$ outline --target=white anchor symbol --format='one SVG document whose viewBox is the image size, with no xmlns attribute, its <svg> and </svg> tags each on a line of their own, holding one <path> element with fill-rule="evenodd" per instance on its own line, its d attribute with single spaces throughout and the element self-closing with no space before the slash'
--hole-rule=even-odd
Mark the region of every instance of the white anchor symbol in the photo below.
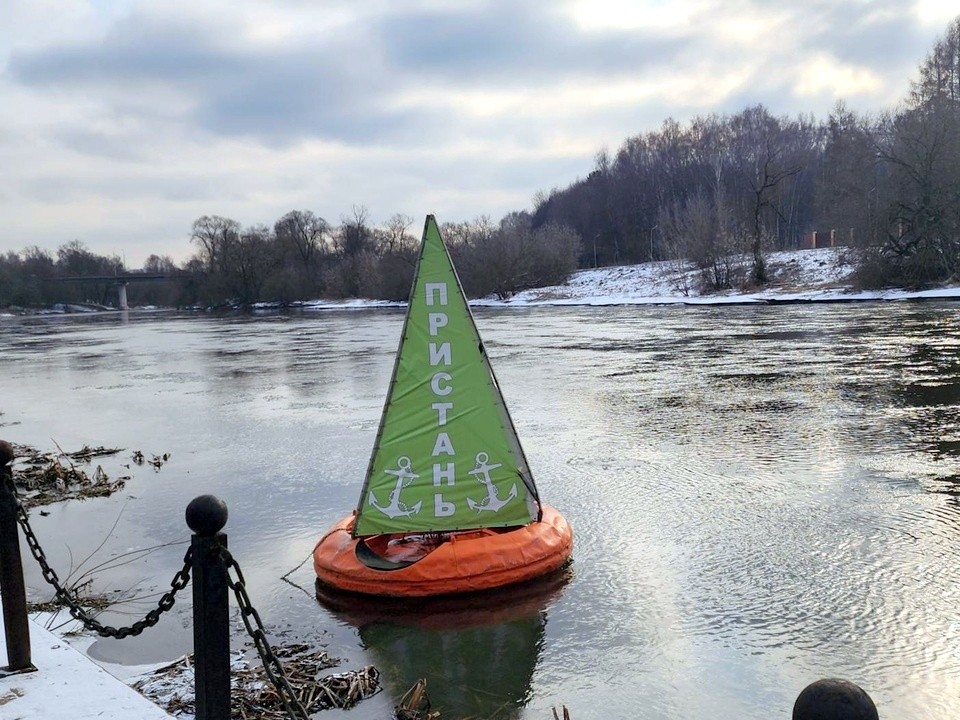
<svg viewBox="0 0 960 720">
<path fill-rule="evenodd" d="M 479 452 L 476 457 L 476 467 L 469 472 L 487 488 L 487 495 L 481 502 L 475 502 L 468 497 L 467 502 L 469 507 L 479 512 L 486 510 L 496 512 L 518 495 L 516 484 L 513 485 L 506 499 L 502 500 L 498 496 L 496 487 L 491 479 L 489 474 L 491 470 L 501 467 L 501 464 L 488 464 L 488 455 L 484 452 Z"/>
<path fill-rule="evenodd" d="M 405 486 L 409 485 L 412 480 L 420 477 L 411 471 L 411 460 L 405 456 L 401 456 L 398 460 L 398 470 L 387 469 L 383 472 L 397 477 L 396 485 L 389 495 L 390 503 L 382 507 L 377 501 L 376 497 L 371 490 L 368 494 L 369 503 L 389 517 L 393 518 L 415 514 L 419 512 L 423 501 L 418 501 L 414 506 L 408 506 L 400 500 L 400 494 Z"/>
</svg>

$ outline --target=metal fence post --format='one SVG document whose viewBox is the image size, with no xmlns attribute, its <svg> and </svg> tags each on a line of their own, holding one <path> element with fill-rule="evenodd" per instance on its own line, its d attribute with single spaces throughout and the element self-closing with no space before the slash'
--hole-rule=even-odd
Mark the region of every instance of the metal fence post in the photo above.
<svg viewBox="0 0 960 720">
<path fill-rule="evenodd" d="M 36 669 L 32 664 L 25 588 L 19 542 L 17 518 L 17 504 L 10 464 L 14 457 L 13 447 L 5 441 L 0 441 L 0 595 L 3 607 L 3 620 L 8 664 L 5 669 L 9 672 L 22 672 Z"/>
<path fill-rule="evenodd" d="M 217 546 L 227 546 L 227 536 L 219 531 L 226 525 L 228 513 L 226 503 L 211 495 L 202 495 L 190 502 L 186 510 L 186 522 L 193 532 L 192 542 L 193 610 L 196 720 L 230 720 L 230 656 L 228 588 L 227 570 Z"/>
<path fill-rule="evenodd" d="M 835 678 L 825 678 L 816 681 L 804 688 L 795 702 L 792 715 L 793 720 L 879 720 L 878 711 L 872 699 L 861 687 L 847 680 Z"/>
</svg>

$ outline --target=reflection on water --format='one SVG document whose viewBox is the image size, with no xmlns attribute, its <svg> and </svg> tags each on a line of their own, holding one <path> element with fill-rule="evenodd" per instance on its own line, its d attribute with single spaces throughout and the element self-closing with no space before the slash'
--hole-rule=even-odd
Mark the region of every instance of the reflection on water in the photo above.
<svg viewBox="0 0 960 720">
<path fill-rule="evenodd" d="M 516 718 L 530 699 L 531 685 L 543 645 L 548 613 L 545 608 L 557 599 L 570 578 L 570 570 L 563 570 L 548 577 L 496 592 L 476 593 L 461 597 L 428 598 L 413 600 L 382 600 L 337 592 L 316 583 L 317 600 L 341 621 L 357 628 L 361 644 L 371 655 L 389 692 L 398 699 L 421 678 L 428 679 L 427 692 L 432 705 L 451 717 Z"/>
<path fill-rule="evenodd" d="M 350 713 L 359 720 L 383 717 L 414 679 L 425 675 L 434 704 L 481 716 L 549 718 L 551 706 L 567 705 L 577 720 L 611 717 L 756 719 L 787 716 L 798 691 L 818 676 L 845 676 L 869 690 L 884 717 L 945 719 L 960 716 L 960 331 L 960 307 L 947 303 L 873 303 L 843 306 L 551 308 L 477 312 L 478 322 L 542 495 L 571 519 L 576 536 L 572 576 L 561 593 L 545 596 L 516 615 L 452 627 L 413 622 L 396 612 L 385 618 L 316 602 L 309 563 L 279 581 L 307 557 L 321 533 L 355 504 L 374 437 L 402 321 L 398 311 L 220 318 L 132 314 L 85 318 L 0 318 L 0 437 L 45 448 L 104 444 L 172 456 L 159 472 L 137 469 L 123 492 L 107 499 L 58 505 L 31 519 L 54 565 L 63 575 L 139 547 L 160 546 L 149 556 L 97 573 L 93 590 L 126 592 L 126 601 L 100 617 L 105 623 L 124 624 L 149 610 L 183 560 L 183 507 L 196 494 L 213 492 L 229 503 L 231 551 L 241 562 L 253 602 L 273 633 L 323 645 L 349 665 L 379 664 L 391 688 Z M 157 629 L 133 641 L 98 641 L 91 653 L 111 664 L 171 660 L 190 648 L 189 598 L 182 598 Z M 28 569 L 31 596 L 47 599 L 38 569 Z M 123 454 L 103 465 L 111 475 L 128 473 Z"/>
<path fill-rule="evenodd" d="M 455 717 L 514 718 L 526 703 L 544 635 L 545 614 L 538 612 L 502 621 L 494 625 L 457 628 L 428 628 L 402 625 L 388 621 L 362 626 L 359 630 L 361 644 L 371 652 L 389 690 L 399 696 L 419 678 L 429 678 L 427 690 L 432 705 Z"/>
</svg>

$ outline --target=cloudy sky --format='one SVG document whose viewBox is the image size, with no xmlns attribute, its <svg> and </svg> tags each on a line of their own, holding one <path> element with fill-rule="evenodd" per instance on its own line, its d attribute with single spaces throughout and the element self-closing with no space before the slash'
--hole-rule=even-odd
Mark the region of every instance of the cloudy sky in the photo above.
<svg viewBox="0 0 960 720">
<path fill-rule="evenodd" d="M 290 209 L 309 209 L 335 223 L 362 205 L 376 223 L 398 213 L 456 221 L 531 207 L 534 193 L 564 186 L 587 174 L 600 147 L 615 151 L 625 137 L 654 129 L 668 116 L 684 121 L 700 114 L 733 112 L 760 102 L 776 114 L 826 116 L 839 98 L 864 113 L 890 108 L 903 98 L 919 65 L 960 9 L 958 0 L 202 0 L 0 0 L 0 252 L 36 245 L 52 250 L 76 238 L 98 253 L 123 255 L 129 267 L 139 267 L 149 253 L 168 254 L 180 261 L 190 256 L 189 227 L 201 214 L 224 214 L 245 224 L 272 223 Z"/>
</svg>

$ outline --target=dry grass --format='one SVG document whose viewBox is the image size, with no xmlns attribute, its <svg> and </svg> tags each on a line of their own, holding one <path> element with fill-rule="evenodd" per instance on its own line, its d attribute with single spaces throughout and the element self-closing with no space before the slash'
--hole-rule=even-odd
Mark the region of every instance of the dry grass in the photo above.
<svg viewBox="0 0 960 720">
<path fill-rule="evenodd" d="M 372 665 L 359 670 L 318 677 L 321 671 L 337 665 L 338 661 L 330 658 L 325 651 L 310 649 L 306 644 L 273 645 L 273 651 L 281 661 L 288 679 L 300 703 L 310 713 L 331 708 L 348 708 L 379 691 L 379 673 Z M 237 653 L 231 659 L 231 720 L 288 720 L 280 698 L 258 659 L 252 663 L 241 653 Z M 193 656 L 188 655 L 143 677 L 133 684 L 133 688 L 175 716 L 191 716 L 195 715 Z"/>
<path fill-rule="evenodd" d="M 44 452 L 28 446 L 15 445 L 15 460 L 12 468 L 14 483 L 18 490 L 21 502 L 26 509 L 72 499 L 80 500 L 111 495 L 124 487 L 131 476 L 126 474 L 112 479 L 100 464 L 90 467 L 96 458 L 114 456 L 123 451 L 119 448 L 91 447 L 85 446 L 78 451 L 66 452 L 57 446 L 57 452 Z M 133 463 L 139 465 L 148 464 L 158 471 L 169 458 L 168 453 L 145 460 L 141 451 L 135 451 L 131 459 Z"/>
</svg>

